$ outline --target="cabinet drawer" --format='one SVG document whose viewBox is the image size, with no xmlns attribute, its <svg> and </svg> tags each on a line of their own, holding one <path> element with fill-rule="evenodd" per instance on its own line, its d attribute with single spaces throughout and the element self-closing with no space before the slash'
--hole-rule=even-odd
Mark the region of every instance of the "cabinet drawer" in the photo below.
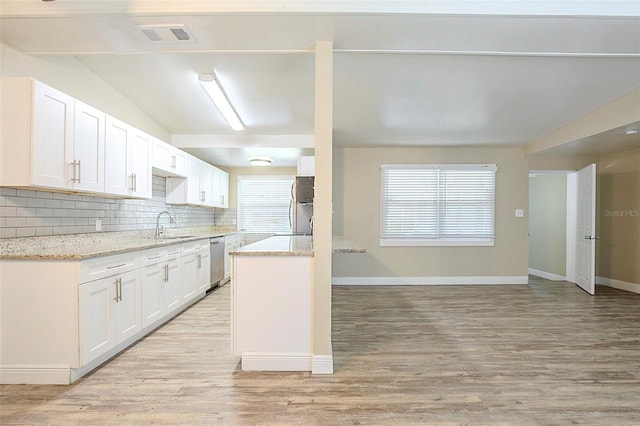
<svg viewBox="0 0 640 426">
<path fill-rule="evenodd" d="M 142 267 L 155 264 L 167 260 L 167 247 L 162 247 L 160 248 L 156 248 L 144 250 L 140 252 L 140 261 Z"/>
<path fill-rule="evenodd" d="M 119 255 L 108 256 L 82 261 L 80 269 L 80 282 L 83 283 L 122 273 L 139 268 L 139 252 L 135 251 L 134 252 L 118 254 Z"/>
<path fill-rule="evenodd" d="M 167 246 L 161 247 L 144 250 L 140 252 L 140 262 L 142 267 L 162 262 L 179 257 L 181 253 L 181 248 L 179 244 Z"/>
<path fill-rule="evenodd" d="M 181 252 L 182 256 L 200 252 L 204 251 L 209 249 L 209 243 L 210 245 L 209 239 L 204 239 L 196 241 L 184 243 L 181 246 Z"/>
</svg>

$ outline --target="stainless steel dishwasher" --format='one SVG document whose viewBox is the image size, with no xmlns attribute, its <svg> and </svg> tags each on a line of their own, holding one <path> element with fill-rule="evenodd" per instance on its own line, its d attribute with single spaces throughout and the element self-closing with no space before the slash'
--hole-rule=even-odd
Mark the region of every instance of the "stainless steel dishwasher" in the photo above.
<svg viewBox="0 0 640 426">
<path fill-rule="evenodd" d="M 210 240 L 210 250 L 211 288 L 214 288 L 219 285 L 224 276 L 224 263 L 225 241 L 225 237 L 212 237 Z"/>
</svg>

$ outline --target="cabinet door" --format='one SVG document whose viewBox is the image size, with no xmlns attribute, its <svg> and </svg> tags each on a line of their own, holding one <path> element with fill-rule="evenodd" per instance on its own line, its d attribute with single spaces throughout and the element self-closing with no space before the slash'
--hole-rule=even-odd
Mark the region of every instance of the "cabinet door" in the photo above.
<svg viewBox="0 0 640 426">
<path fill-rule="evenodd" d="M 107 115 L 106 121 L 105 160 L 105 192 L 109 194 L 122 195 L 128 195 L 132 183 L 128 173 L 128 161 L 127 149 L 128 141 L 131 137 L 132 128 L 129 125 Z"/>
<path fill-rule="evenodd" d="M 169 144 L 157 139 L 153 139 L 152 160 L 152 167 L 161 170 L 169 176 L 185 176 L 186 170 L 186 164 L 187 154 Z"/>
<path fill-rule="evenodd" d="M 187 163 L 187 178 L 186 182 L 187 186 L 187 203 L 195 205 L 202 205 L 202 196 L 200 188 L 201 161 L 195 158 L 189 157 Z"/>
<path fill-rule="evenodd" d="M 116 345 L 115 324 L 115 307 L 114 298 L 116 294 L 117 281 L 115 277 L 109 277 L 80 285 L 80 308 L 81 364 L 84 365 L 104 354 Z"/>
<path fill-rule="evenodd" d="M 219 189 L 218 194 L 219 198 L 219 202 L 218 206 L 222 208 L 229 208 L 229 175 L 227 172 L 218 169 L 219 178 L 218 181 Z"/>
<path fill-rule="evenodd" d="M 206 250 L 196 254 L 196 280 L 197 292 L 201 293 L 209 289 L 211 283 L 210 274 L 211 273 L 210 266 L 210 251 Z"/>
<path fill-rule="evenodd" d="M 164 286 L 164 306 L 166 314 L 178 308 L 182 304 L 182 300 L 180 288 L 180 261 L 178 257 L 166 261 L 166 264 L 168 280 Z"/>
<path fill-rule="evenodd" d="M 116 345 L 134 336 L 142 329 L 140 271 L 136 270 L 119 276 L 120 282 L 118 283 L 119 287 L 117 296 L 118 299 L 115 304 L 116 332 Z"/>
<path fill-rule="evenodd" d="M 151 161 L 151 137 L 143 132 L 134 129 L 132 137 L 129 142 L 128 148 L 129 170 L 129 175 L 132 180 L 132 185 L 129 194 L 138 198 L 151 198 L 152 194 Z"/>
<path fill-rule="evenodd" d="M 196 254 L 189 254 L 181 257 L 181 283 L 180 281 L 181 288 L 182 302 L 184 303 L 195 297 L 197 286 L 196 278 L 197 260 Z"/>
<path fill-rule="evenodd" d="M 214 193 L 217 188 L 214 182 L 214 167 L 206 163 L 202 163 L 201 166 L 200 178 L 201 204 L 205 206 L 214 207 Z"/>
<path fill-rule="evenodd" d="M 182 176 L 186 176 L 187 164 L 187 160 L 188 158 L 186 153 L 176 148 L 173 153 L 173 159 L 172 157 L 173 165 L 173 169 L 176 174 Z"/>
<path fill-rule="evenodd" d="M 74 116 L 74 98 L 38 82 L 34 81 L 33 114 L 32 185 L 65 189 L 72 187 L 73 142 L 74 134 L 73 128 Z"/>
<path fill-rule="evenodd" d="M 155 138 L 153 142 L 152 155 L 152 167 L 163 171 L 168 172 L 172 171 L 173 167 L 173 152 L 174 148 L 170 145 L 166 143 L 156 139 Z"/>
<path fill-rule="evenodd" d="M 165 268 L 166 263 L 163 262 L 147 266 L 142 269 L 141 296 L 142 327 L 146 328 L 164 316 L 165 307 L 164 306 L 164 287 L 166 283 L 165 278 L 166 277 Z"/>
<path fill-rule="evenodd" d="M 73 158 L 75 171 L 72 175 L 75 179 L 74 184 L 74 189 L 78 189 L 95 192 L 104 192 L 105 187 L 104 182 L 105 127 L 105 114 L 81 102 L 75 101 L 75 108 L 74 137 L 74 151 Z"/>
</svg>

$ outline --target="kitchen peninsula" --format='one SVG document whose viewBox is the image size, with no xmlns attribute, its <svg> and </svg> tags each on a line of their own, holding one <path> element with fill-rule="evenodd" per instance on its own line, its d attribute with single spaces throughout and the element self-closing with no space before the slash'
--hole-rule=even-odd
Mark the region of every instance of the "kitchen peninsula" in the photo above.
<svg viewBox="0 0 640 426">
<path fill-rule="evenodd" d="M 311 371 L 313 354 L 312 332 L 314 263 L 313 236 L 275 236 L 230 252 L 232 258 L 231 277 L 232 295 L 231 326 L 232 352 L 242 358 L 242 370 L 269 371 Z M 364 249 L 353 248 L 350 242 L 341 238 L 334 238 L 334 252 L 347 253 L 365 253 Z"/>
<path fill-rule="evenodd" d="M 314 256 L 312 236 L 275 236 L 252 244 L 228 253 L 232 256 L 231 277 L 232 304 L 231 311 L 231 324 L 232 353 L 242 357 L 242 370 L 275 371 L 311 371 L 313 350 L 312 343 L 312 301 Z"/>
</svg>

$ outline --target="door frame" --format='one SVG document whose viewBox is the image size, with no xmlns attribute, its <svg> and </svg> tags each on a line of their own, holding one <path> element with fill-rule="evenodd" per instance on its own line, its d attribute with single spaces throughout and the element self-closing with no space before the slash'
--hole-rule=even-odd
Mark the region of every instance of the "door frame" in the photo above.
<svg viewBox="0 0 640 426">
<path fill-rule="evenodd" d="M 577 178 L 576 176 L 577 170 L 529 170 L 529 176 L 533 174 L 542 175 L 566 175 L 566 215 L 565 219 L 566 229 L 565 243 L 566 257 L 565 271 L 564 280 L 575 283 L 575 265 L 576 259 L 575 240 L 577 232 L 576 221 L 571 219 L 575 218 L 577 211 Z"/>
<path fill-rule="evenodd" d="M 578 190 L 577 174 L 578 170 L 529 170 L 529 175 L 534 174 L 559 174 L 566 175 L 567 180 L 566 185 L 566 216 L 565 220 L 566 224 L 566 249 L 565 280 L 577 285 L 575 272 L 576 258 L 577 255 L 576 250 L 577 220 L 576 222 Z M 596 184 L 594 197 L 598 197 L 597 191 L 598 189 Z M 594 272 L 597 265 L 594 263 Z M 597 222 L 595 231 L 597 231 Z"/>
</svg>

